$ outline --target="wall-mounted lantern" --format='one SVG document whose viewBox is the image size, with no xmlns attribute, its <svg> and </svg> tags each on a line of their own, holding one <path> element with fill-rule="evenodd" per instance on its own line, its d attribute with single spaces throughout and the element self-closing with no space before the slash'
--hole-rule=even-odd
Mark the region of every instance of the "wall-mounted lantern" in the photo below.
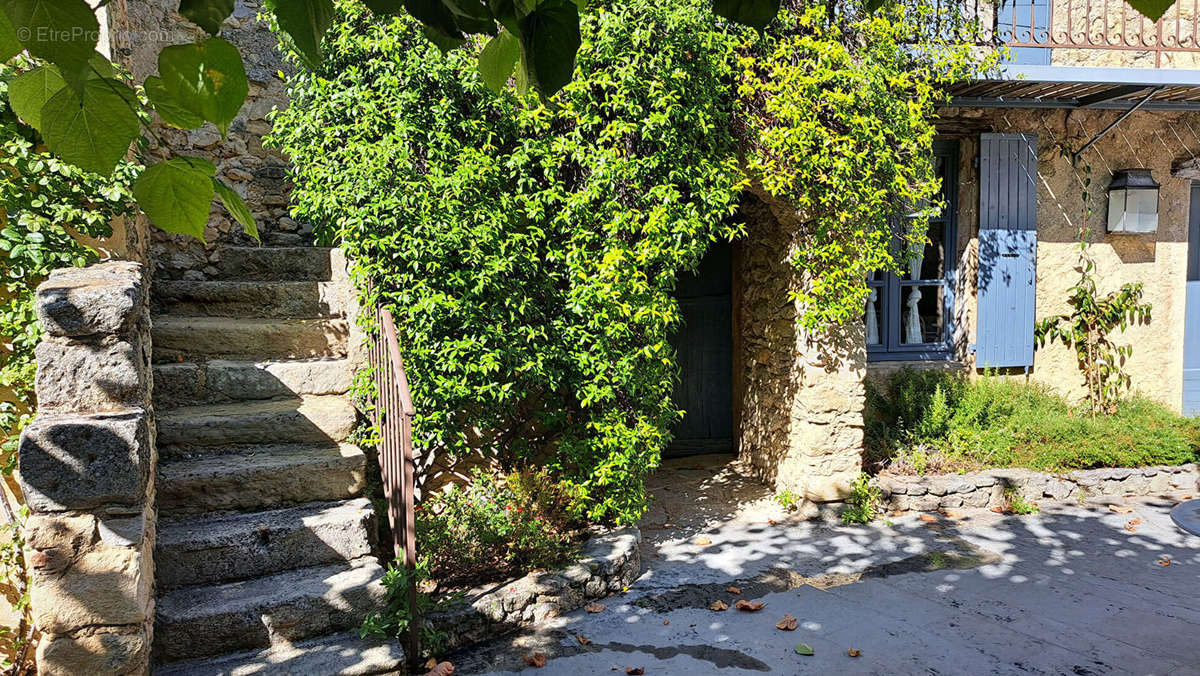
<svg viewBox="0 0 1200 676">
<path fill-rule="evenodd" d="M 1139 169 L 1117 170 L 1108 188 L 1108 216 L 1107 229 L 1109 233 L 1134 234 L 1156 233 L 1158 221 L 1159 185 L 1152 177 L 1150 169 Z"/>
</svg>

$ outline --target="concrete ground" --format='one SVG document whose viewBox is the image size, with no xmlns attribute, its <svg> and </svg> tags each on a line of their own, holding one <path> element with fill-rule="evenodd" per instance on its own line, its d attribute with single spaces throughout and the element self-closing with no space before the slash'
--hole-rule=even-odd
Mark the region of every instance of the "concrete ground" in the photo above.
<svg viewBox="0 0 1200 676">
<path fill-rule="evenodd" d="M 810 522 L 787 517 L 760 485 L 743 479 L 722 457 L 672 462 L 654 481 L 655 504 L 644 523 L 644 574 L 626 594 L 608 599 L 601 613 L 578 612 L 448 657 L 462 674 L 623 674 L 640 668 L 648 675 L 757 674 L 1073 674 L 1200 674 L 1200 537 L 1186 535 L 1171 523 L 1168 512 L 1182 495 L 1111 499 L 1109 504 L 1043 504 L 1040 515 L 1000 515 L 984 510 L 956 510 L 931 522 L 911 514 L 864 526 L 842 526 L 831 513 Z M 763 602 L 758 613 L 734 610 L 737 599 Z M 528 666 L 522 658 L 541 652 L 548 660 L 542 669 Z M 786 613 L 798 619 L 794 632 L 775 628 Z M 795 653 L 799 642 L 812 647 L 812 657 Z M 731 606 L 721 613 L 709 609 L 715 600 Z"/>
</svg>

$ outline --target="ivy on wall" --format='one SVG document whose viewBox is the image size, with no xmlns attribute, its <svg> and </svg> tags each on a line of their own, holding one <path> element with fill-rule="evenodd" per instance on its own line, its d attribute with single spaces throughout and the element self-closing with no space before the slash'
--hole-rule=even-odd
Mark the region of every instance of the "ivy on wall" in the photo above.
<svg viewBox="0 0 1200 676">
<path fill-rule="evenodd" d="M 443 54 L 424 38 L 416 22 L 402 18 L 380 22 L 349 1 L 339 3 L 322 65 L 290 79 L 290 108 L 275 115 L 273 142 L 294 161 L 293 216 L 314 223 L 319 237 L 347 248 L 367 303 L 386 302 L 396 315 L 417 411 L 417 444 L 444 459 L 483 455 L 506 470 L 545 466 L 569 487 L 590 519 L 635 520 L 645 508 L 644 476 L 657 465 L 679 413 L 669 399 L 678 370 L 668 339 L 682 321 L 672 293 L 678 272 L 695 268 L 711 242 L 742 235 L 736 207 L 743 191 L 757 184 L 817 221 L 817 247 L 798 252 L 796 263 L 828 277 L 813 298 L 814 323 L 861 319 L 863 270 L 898 265 L 888 237 L 869 234 L 898 203 L 929 200 L 938 187 L 929 172 L 936 82 L 965 68 L 965 53 L 912 49 L 903 40 L 921 41 L 920 9 L 893 5 L 876 20 L 791 7 L 765 34 L 718 23 L 703 0 L 660 3 L 636 1 L 599 3 L 583 16 L 577 75 L 546 105 L 537 97 L 484 82 L 469 49 Z"/>
</svg>

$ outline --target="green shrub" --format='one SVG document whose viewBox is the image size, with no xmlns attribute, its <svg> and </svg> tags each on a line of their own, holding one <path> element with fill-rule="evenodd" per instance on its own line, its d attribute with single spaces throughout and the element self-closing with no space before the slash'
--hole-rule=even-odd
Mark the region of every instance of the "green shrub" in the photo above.
<svg viewBox="0 0 1200 676">
<path fill-rule="evenodd" d="M 1043 387 L 989 375 L 970 380 L 961 375 L 908 369 L 893 374 L 881 384 L 868 383 L 867 439 L 869 464 L 877 468 L 890 464 L 900 469 L 921 472 L 1018 466 L 1050 471 L 1088 468 L 1190 463 L 1200 459 L 1200 421 L 1180 416 L 1159 404 L 1138 396 L 1121 401 L 1113 414 L 1093 417 L 1089 407 L 1075 408 L 1063 397 Z"/>
<path fill-rule="evenodd" d="M 343 0 L 324 46 L 327 56 L 318 71 L 301 70 L 289 80 L 290 108 L 276 113 L 273 142 L 293 160 L 293 216 L 313 224 L 320 239 L 346 249 L 365 305 L 387 304 L 396 316 L 417 412 L 414 428 L 423 451 L 448 462 L 482 453 L 508 471 L 545 467 L 582 499 L 576 503 L 589 520 L 635 521 L 647 506 L 643 479 L 656 467 L 680 413 L 670 401 L 678 367 L 669 340 L 682 321 L 673 290 L 679 273 L 696 268 L 712 241 L 736 239 L 745 229 L 734 218 L 741 195 L 752 184 L 813 218 L 810 244 L 792 261 L 820 277 L 812 297 L 824 320 L 859 320 L 865 292 L 861 270 L 898 266 L 887 237 L 872 229 L 903 205 L 921 202 L 937 190 L 929 162 L 935 105 L 943 94 L 934 84 L 960 68 L 928 56 L 940 50 L 910 49 L 929 11 L 895 4 L 862 21 L 855 12 L 830 16 L 820 9 L 787 12 L 764 34 L 723 23 L 706 0 L 597 2 L 583 15 L 576 77 L 546 105 L 511 88 L 495 95 L 482 83 L 471 49 L 441 53 L 410 18 L 372 18 L 357 1 Z"/>
<path fill-rule="evenodd" d="M 564 515 L 571 510 L 572 499 L 562 487 L 553 483 L 546 473 L 500 476 L 477 470 L 468 483 L 435 494 L 420 505 L 417 514 L 417 537 L 422 564 L 432 578 L 445 585 L 469 584 L 500 579 L 536 568 L 553 568 L 563 563 L 574 549 L 573 525 Z"/>
<path fill-rule="evenodd" d="M 848 524 L 867 524 L 874 520 L 881 508 L 882 498 L 882 491 L 870 483 L 871 479 L 870 475 L 864 472 L 859 475 L 851 487 L 851 494 L 846 500 L 847 505 L 840 515 L 842 522 Z"/>
</svg>

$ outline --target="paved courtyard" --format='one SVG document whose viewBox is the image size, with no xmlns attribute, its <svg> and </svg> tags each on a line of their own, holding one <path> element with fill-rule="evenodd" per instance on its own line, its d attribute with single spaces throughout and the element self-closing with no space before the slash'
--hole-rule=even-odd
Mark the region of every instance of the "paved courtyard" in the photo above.
<svg viewBox="0 0 1200 676">
<path fill-rule="evenodd" d="M 808 522 L 786 516 L 761 486 L 743 479 L 719 457 L 675 462 L 654 481 L 655 505 L 644 522 L 644 574 L 626 594 L 607 599 L 601 613 L 581 611 L 449 657 L 462 674 L 625 674 L 630 667 L 650 675 L 757 674 L 1141 674 L 1200 675 L 1200 537 L 1186 535 L 1171 523 L 1168 512 L 1181 495 L 1111 499 L 1109 504 L 1043 504 L 1040 515 L 1001 515 L 985 510 L 955 510 L 931 522 L 911 514 L 867 526 L 841 526 L 830 513 Z M 760 612 L 740 612 L 733 607 L 738 599 L 764 603 Z M 541 652 L 548 660 L 541 670 L 527 665 L 521 657 Z M 787 613 L 798 619 L 795 631 L 781 631 L 775 626 Z M 798 655 L 795 649 L 800 642 L 812 647 L 813 656 Z M 714 600 L 730 605 L 727 611 L 710 610 Z"/>
</svg>

